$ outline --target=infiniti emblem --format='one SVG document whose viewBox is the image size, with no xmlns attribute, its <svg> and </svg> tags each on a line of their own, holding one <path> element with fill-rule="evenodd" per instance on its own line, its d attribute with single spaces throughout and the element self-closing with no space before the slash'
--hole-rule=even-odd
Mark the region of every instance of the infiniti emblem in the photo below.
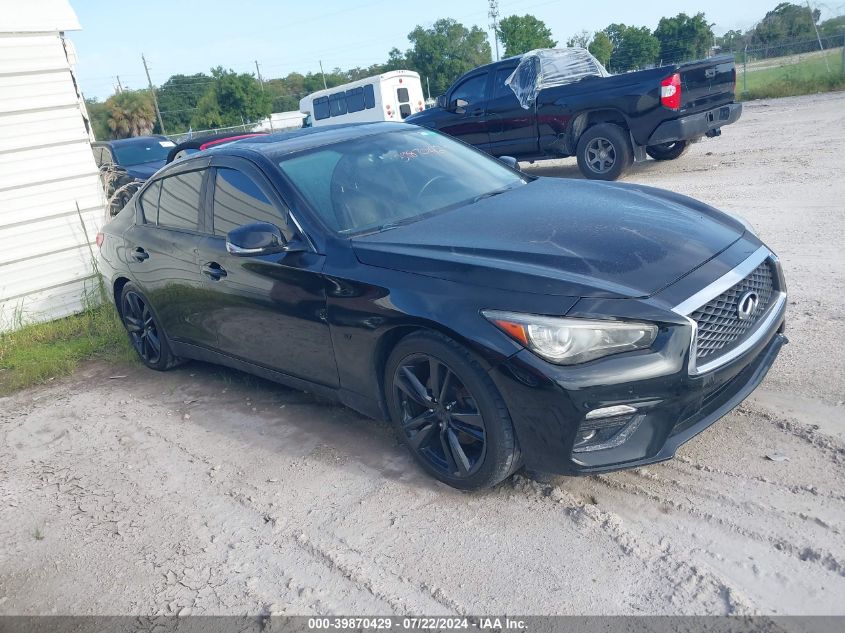
<svg viewBox="0 0 845 633">
<path fill-rule="evenodd" d="M 740 321 L 745 321 L 750 320 L 754 315 L 757 309 L 759 302 L 759 297 L 757 293 L 753 291 L 749 291 L 740 296 L 737 305 L 737 315 Z"/>
</svg>

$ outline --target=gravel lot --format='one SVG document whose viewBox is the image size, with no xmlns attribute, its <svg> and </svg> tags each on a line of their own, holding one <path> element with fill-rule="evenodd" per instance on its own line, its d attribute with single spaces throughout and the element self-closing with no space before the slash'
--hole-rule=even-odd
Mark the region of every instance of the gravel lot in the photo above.
<svg viewBox="0 0 845 633">
<path fill-rule="evenodd" d="M 419 471 L 386 426 L 305 394 L 197 362 L 163 375 L 134 366 L 88 364 L 70 378 L 0 400 L 0 614 L 259 614 L 517 613 L 522 614 L 845 614 L 845 346 L 840 328 L 845 324 L 845 262 L 841 245 L 845 224 L 845 93 L 748 103 L 741 120 L 718 139 L 698 143 L 678 162 L 637 165 L 626 179 L 676 190 L 746 216 L 782 258 L 790 288 L 788 334 L 791 340 L 764 383 L 747 403 L 681 449 L 674 461 L 626 472 L 586 478 L 564 478 L 521 473 L 491 492 L 466 495 L 437 484 Z M 573 159 L 529 167 L 533 173 L 578 178 Z"/>
</svg>

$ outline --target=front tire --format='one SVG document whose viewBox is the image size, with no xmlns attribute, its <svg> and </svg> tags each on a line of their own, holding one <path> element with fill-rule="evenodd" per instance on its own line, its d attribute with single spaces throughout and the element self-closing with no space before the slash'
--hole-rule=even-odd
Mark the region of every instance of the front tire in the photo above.
<svg viewBox="0 0 845 633">
<path fill-rule="evenodd" d="M 578 142 L 576 151 L 579 169 L 586 178 L 591 179 L 611 181 L 616 180 L 633 164 L 633 152 L 628 132 L 620 126 L 610 123 L 601 123 L 588 128 L 581 136 Z"/>
<path fill-rule="evenodd" d="M 139 359 L 148 367 L 155 370 L 163 371 L 171 368 L 183 362 L 178 357 L 174 356 L 170 348 L 165 334 L 158 323 L 147 299 L 132 282 L 125 284 L 122 290 L 119 304 L 121 318 L 128 334 L 130 342 L 138 355 Z"/>
<path fill-rule="evenodd" d="M 670 142 L 646 147 L 646 153 L 652 158 L 656 160 L 673 160 L 682 156 L 689 148 L 690 142 L 686 140 Z"/>
<path fill-rule="evenodd" d="M 520 454 L 507 408 L 491 379 L 470 352 L 452 340 L 433 332 L 420 332 L 408 336 L 399 343 L 388 358 L 384 378 L 385 394 L 392 421 L 401 440 L 408 447 L 417 463 L 432 476 L 453 487 L 466 490 L 476 490 L 496 485 L 512 474 L 520 464 Z"/>
</svg>

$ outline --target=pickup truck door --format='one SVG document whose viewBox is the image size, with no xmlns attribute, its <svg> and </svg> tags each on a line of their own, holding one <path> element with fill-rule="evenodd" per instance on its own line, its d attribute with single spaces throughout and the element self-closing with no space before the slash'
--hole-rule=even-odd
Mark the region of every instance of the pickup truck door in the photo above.
<svg viewBox="0 0 845 633">
<path fill-rule="evenodd" d="M 538 154 L 538 135 L 534 108 L 526 109 L 522 108 L 514 93 L 504 82 L 516 68 L 516 64 L 497 68 L 488 90 L 487 111 L 486 115 L 490 137 L 488 151 L 495 156 L 510 155 L 515 157 Z"/>
<path fill-rule="evenodd" d="M 487 150 L 490 142 L 485 106 L 489 71 L 483 71 L 467 77 L 453 87 L 447 94 L 447 100 L 445 116 L 438 126 L 439 130 L 483 150 Z M 468 104 L 461 113 L 455 109 L 455 102 L 459 99 L 465 100 Z"/>
</svg>

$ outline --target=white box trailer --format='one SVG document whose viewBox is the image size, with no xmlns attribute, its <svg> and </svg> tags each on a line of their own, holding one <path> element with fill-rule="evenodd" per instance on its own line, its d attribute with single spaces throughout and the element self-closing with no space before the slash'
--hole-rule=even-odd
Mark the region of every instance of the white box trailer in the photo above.
<svg viewBox="0 0 845 633">
<path fill-rule="evenodd" d="M 310 94 L 300 101 L 300 111 L 307 114 L 306 126 L 319 126 L 346 123 L 384 121 L 402 121 L 413 113 L 420 112 L 425 108 L 424 97 L 419 74 L 408 70 L 398 70 L 359 80 Z"/>
</svg>

